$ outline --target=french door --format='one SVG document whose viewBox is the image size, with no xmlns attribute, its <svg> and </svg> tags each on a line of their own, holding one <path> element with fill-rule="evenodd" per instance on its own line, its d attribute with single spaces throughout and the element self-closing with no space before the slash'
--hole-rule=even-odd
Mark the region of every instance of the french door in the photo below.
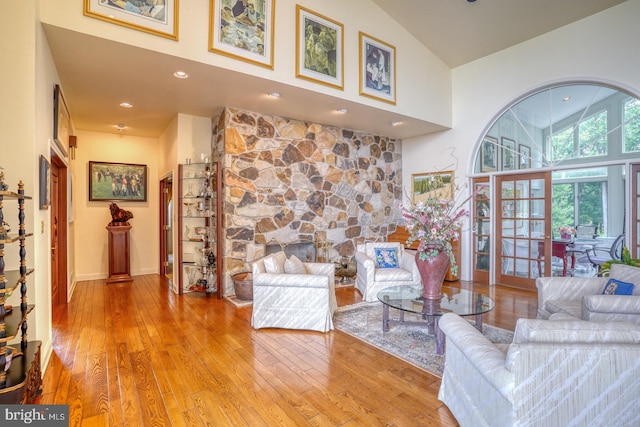
<svg viewBox="0 0 640 427">
<path fill-rule="evenodd" d="M 551 263 L 543 260 L 551 260 L 552 251 L 551 204 L 551 172 L 539 172 L 537 173 L 523 173 L 508 175 L 501 175 L 496 177 L 495 203 L 496 211 L 494 215 L 496 219 L 495 272 L 495 283 L 527 289 L 535 290 L 535 279 L 540 275 L 551 276 Z"/>
<path fill-rule="evenodd" d="M 631 211 L 632 209 L 631 216 L 632 219 L 631 224 L 632 231 L 627 237 L 625 244 L 629 249 L 632 258 L 640 258 L 640 213 L 639 204 L 640 206 L 640 164 L 632 164 L 632 177 L 631 182 L 632 186 L 631 191 L 632 196 Z"/>
</svg>

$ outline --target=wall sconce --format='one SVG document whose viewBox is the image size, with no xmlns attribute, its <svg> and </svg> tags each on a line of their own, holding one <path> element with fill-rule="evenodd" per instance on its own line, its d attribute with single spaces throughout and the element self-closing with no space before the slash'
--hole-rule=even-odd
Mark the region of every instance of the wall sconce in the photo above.
<svg viewBox="0 0 640 427">
<path fill-rule="evenodd" d="M 77 147 L 77 136 L 71 135 L 69 135 L 69 144 L 71 159 L 74 160 L 75 158 L 75 150 Z"/>
</svg>

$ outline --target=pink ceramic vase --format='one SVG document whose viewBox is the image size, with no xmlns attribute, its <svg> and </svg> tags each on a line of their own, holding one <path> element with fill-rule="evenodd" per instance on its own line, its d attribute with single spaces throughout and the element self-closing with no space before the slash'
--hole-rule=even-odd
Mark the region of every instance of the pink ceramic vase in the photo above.
<svg viewBox="0 0 640 427">
<path fill-rule="evenodd" d="M 421 260 L 418 252 L 415 257 L 417 266 L 421 276 L 423 291 L 423 299 L 438 300 L 441 298 L 441 290 L 446 274 L 449 269 L 450 261 L 449 256 L 443 251 L 439 251 L 436 256 Z"/>
</svg>

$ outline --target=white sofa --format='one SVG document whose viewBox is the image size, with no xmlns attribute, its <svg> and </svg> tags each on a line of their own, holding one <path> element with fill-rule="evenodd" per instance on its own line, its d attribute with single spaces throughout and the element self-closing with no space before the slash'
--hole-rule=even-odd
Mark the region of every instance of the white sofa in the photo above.
<svg viewBox="0 0 640 427">
<path fill-rule="evenodd" d="M 377 295 L 380 290 L 388 287 L 400 285 L 422 285 L 419 271 L 415 261 L 415 254 L 405 250 L 402 244 L 394 242 L 368 242 L 363 244 L 357 244 L 355 255 L 357 272 L 356 273 L 356 287 L 361 293 L 364 301 L 371 302 L 377 301 Z M 397 248 L 397 257 L 399 264 L 398 268 L 376 268 L 375 253 L 376 248 Z"/>
<path fill-rule="evenodd" d="M 512 344 L 507 345 L 493 344 L 467 321 L 455 314 L 449 313 L 442 316 L 439 325 L 446 337 L 445 365 L 438 398 L 445 403 L 461 426 L 540 426 L 549 427 L 580 426 L 640 426 L 640 406 L 637 399 L 640 394 L 640 327 L 630 322 L 591 322 L 580 320 L 559 321 L 531 319 L 518 320 Z"/>
<path fill-rule="evenodd" d="M 542 277 L 535 280 L 538 291 L 538 309 L 537 318 L 542 319 L 548 319 L 554 314 L 556 319 L 560 316 L 596 321 L 619 320 L 628 320 L 640 325 L 640 268 L 622 264 L 612 264 L 609 277 Z M 602 295 L 602 291 L 609 278 L 613 278 L 635 284 L 632 295 Z"/>
<path fill-rule="evenodd" d="M 333 263 L 304 263 L 298 260 L 297 271 L 288 268 L 293 257 L 288 260 L 283 252 L 278 252 L 264 257 L 252 263 L 253 287 L 253 309 L 251 322 L 254 329 L 267 328 L 279 328 L 313 330 L 324 332 L 334 329 L 333 322 L 333 315 L 338 306 L 335 294 L 335 267 Z"/>
</svg>

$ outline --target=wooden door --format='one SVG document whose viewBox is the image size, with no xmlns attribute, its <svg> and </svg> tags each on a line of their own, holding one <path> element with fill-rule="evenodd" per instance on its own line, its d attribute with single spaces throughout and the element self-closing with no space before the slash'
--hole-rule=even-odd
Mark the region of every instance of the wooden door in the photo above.
<svg viewBox="0 0 640 427">
<path fill-rule="evenodd" d="M 631 232 L 627 235 L 625 243 L 629 250 L 632 258 L 640 258 L 640 239 L 639 235 L 640 231 L 640 211 L 638 207 L 640 203 L 640 164 L 632 164 L 632 170 L 631 189 L 632 201 L 630 204 L 632 212 L 631 213 Z"/>
<path fill-rule="evenodd" d="M 538 253 L 540 242 L 545 242 L 543 259 L 551 260 L 551 176 L 550 172 L 521 174 L 496 176 L 496 211 L 494 215 L 496 219 L 495 273 L 496 283 L 527 289 L 535 290 L 535 280 L 539 275 L 539 263 L 541 258 Z M 544 276 L 549 276 L 551 272 L 551 262 L 540 263 Z"/>
<path fill-rule="evenodd" d="M 489 277 L 491 261 L 490 242 L 491 218 L 491 206 L 489 182 L 489 177 L 483 177 L 473 179 L 473 190 L 476 194 L 473 203 L 472 221 L 473 227 L 473 282 L 481 284 L 489 284 Z"/>
<path fill-rule="evenodd" d="M 51 302 L 53 311 L 59 306 L 67 303 L 67 255 L 68 212 L 67 203 L 67 165 L 56 155 L 52 153 L 51 160 L 51 223 L 50 227 L 51 239 L 51 293 L 52 297 Z"/>
<path fill-rule="evenodd" d="M 59 272 L 58 268 L 59 238 L 58 215 L 53 214 L 58 211 L 59 201 L 59 168 L 52 164 L 51 171 L 51 209 L 52 213 L 51 218 L 51 295 L 52 311 L 53 313 L 59 304 Z"/>
</svg>

